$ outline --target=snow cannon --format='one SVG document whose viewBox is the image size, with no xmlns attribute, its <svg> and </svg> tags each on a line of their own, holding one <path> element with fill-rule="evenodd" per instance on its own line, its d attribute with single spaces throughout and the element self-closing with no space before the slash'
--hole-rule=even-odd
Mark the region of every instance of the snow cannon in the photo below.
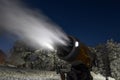
<svg viewBox="0 0 120 80">
<path fill-rule="evenodd" d="M 86 67 L 90 68 L 92 65 L 92 56 L 91 56 L 89 48 L 82 43 L 76 38 L 72 36 L 68 36 L 69 40 L 69 43 L 68 41 L 66 46 L 59 46 L 58 50 L 58 54 L 57 54 L 59 58 L 65 61 L 66 61 L 71 64 L 79 64 L 77 63 L 82 64 L 86 65 Z"/>
</svg>

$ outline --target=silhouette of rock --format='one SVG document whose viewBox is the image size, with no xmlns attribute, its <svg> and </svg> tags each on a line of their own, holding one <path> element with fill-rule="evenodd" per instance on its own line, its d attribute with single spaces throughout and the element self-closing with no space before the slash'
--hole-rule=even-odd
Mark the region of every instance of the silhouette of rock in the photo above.
<svg viewBox="0 0 120 80">
<path fill-rule="evenodd" d="M 0 51 L 0 64 L 5 64 L 5 60 L 6 56 L 4 52 L 1 50 Z"/>
</svg>

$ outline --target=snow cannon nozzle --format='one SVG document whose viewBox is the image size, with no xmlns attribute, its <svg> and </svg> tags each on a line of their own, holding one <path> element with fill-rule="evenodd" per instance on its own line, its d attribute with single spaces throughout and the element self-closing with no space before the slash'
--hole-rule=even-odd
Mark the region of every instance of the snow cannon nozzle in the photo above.
<svg viewBox="0 0 120 80">
<path fill-rule="evenodd" d="M 72 36 L 68 36 L 69 39 L 69 43 L 68 41 L 66 46 L 64 45 L 60 45 L 57 50 L 58 51 L 57 54 L 59 58 L 72 64 L 78 62 L 82 64 L 84 64 L 88 67 L 91 67 L 92 63 L 92 58 L 90 54 L 90 51 L 87 46 L 86 46 L 82 43 L 76 38 Z"/>
</svg>

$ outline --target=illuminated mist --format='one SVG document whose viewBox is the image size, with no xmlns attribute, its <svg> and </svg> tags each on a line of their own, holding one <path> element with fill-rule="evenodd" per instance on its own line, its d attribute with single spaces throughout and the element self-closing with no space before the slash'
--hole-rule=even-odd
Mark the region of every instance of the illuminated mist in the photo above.
<svg viewBox="0 0 120 80">
<path fill-rule="evenodd" d="M 26 43 L 31 45 L 36 48 L 42 48 L 40 47 L 47 49 L 53 49 L 57 43 L 58 44 L 66 45 L 66 41 L 68 40 L 65 33 L 55 24 L 53 23 L 45 16 L 40 12 L 38 12 L 34 10 L 32 10 L 28 8 L 24 5 L 18 0 L 0 0 L 0 29 L 3 29 L 12 33 L 16 35 L 25 41 Z"/>
</svg>

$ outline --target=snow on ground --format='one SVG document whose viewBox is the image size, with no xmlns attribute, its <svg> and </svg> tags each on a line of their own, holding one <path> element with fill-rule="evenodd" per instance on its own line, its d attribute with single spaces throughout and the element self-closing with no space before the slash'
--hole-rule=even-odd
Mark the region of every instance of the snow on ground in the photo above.
<svg viewBox="0 0 120 80">
<path fill-rule="evenodd" d="M 48 71 L 42 71 L 36 70 L 22 69 L 13 68 L 7 67 L 0 67 L 0 80 L 60 80 L 60 76 L 55 73 L 56 72 Z"/>
<path fill-rule="evenodd" d="M 103 75 L 99 74 L 95 74 L 94 72 L 91 72 L 92 77 L 93 75 L 93 80 L 106 80 L 106 79 Z M 116 80 L 114 78 L 108 77 L 108 80 Z"/>
<path fill-rule="evenodd" d="M 0 67 L 0 80 L 61 80 L 59 75 L 57 74 L 55 73 L 57 72 L 47 71 L 42 71 L 36 70 L 22 69 L 13 68 L 7 67 Z M 106 78 L 100 74 L 96 74 L 93 72 L 91 72 L 92 76 L 93 76 L 93 80 L 106 80 Z M 116 80 L 114 79 L 109 77 L 109 80 Z"/>
</svg>

